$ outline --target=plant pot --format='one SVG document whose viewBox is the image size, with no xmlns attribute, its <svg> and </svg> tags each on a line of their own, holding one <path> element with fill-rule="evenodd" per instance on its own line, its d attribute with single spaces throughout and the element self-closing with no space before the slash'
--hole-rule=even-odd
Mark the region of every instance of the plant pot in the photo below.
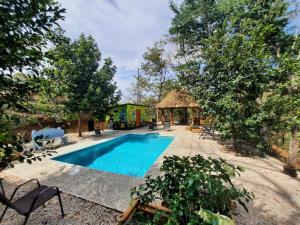
<svg viewBox="0 0 300 225">
<path fill-rule="evenodd" d="M 186 127 L 185 130 L 190 131 L 192 131 L 192 127 Z"/>
<path fill-rule="evenodd" d="M 134 214 L 137 208 L 137 206 L 139 202 L 137 199 L 134 199 L 130 204 L 126 210 L 117 218 L 117 224 L 115 225 L 120 225 L 124 224 L 128 222 L 132 219 L 132 217 Z"/>
<path fill-rule="evenodd" d="M 127 224 L 131 220 L 134 215 L 136 211 L 141 211 L 146 214 L 152 216 L 156 215 L 155 214 L 158 210 L 166 212 L 167 214 L 171 212 L 171 210 L 159 204 L 155 204 L 151 203 L 147 206 L 141 207 L 138 200 L 136 199 L 134 199 L 130 205 L 128 207 L 117 219 L 117 225 Z M 166 218 L 166 216 L 162 216 L 162 218 L 160 219 L 165 220 Z"/>
<path fill-rule="evenodd" d="M 297 170 L 296 168 L 289 165 L 284 165 L 283 168 L 284 173 L 292 177 L 296 178 L 297 176 Z"/>
<path fill-rule="evenodd" d="M 192 131 L 194 133 L 199 133 L 203 130 L 200 128 L 193 128 Z"/>
</svg>

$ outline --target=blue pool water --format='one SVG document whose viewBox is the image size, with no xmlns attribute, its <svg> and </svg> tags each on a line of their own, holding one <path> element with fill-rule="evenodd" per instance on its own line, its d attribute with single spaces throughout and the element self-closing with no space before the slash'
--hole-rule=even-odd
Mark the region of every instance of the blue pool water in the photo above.
<svg viewBox="0 0 300 225">
<path fill-rule="evenodd" d="M 54 158 L 52 159 L 63 162 L 82 166 L 93 169 L 109 172 L 125 175 L 140 177 L 144 177 L 144 176 L 156 160 L 172 141 L 175 138 L 171 136 L 161 136 L 153 133 L 151 134 L 146 134 L 142 135 L 134 134 L 129 134 L 92 146 Z"/>
</svg>

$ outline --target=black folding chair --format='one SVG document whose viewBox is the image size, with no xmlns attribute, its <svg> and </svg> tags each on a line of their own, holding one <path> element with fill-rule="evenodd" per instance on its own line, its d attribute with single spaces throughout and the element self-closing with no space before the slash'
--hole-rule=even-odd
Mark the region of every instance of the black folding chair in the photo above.
<svg viewBox="0 0 300 225">
<path fill-rule="evenodd" d="M 199 134 L 199 138 L 204 138 L 205 135 L 210 135 L 214 140 L 214 137 L 215 133 L 214 135 L 215 130 L 215 126 L 214 128 L 213 124 L 209 124 L 211 125 L 205 125 L 202 127 L 203 131 Z"/>
<path fill-rule="evenodd" d="M 58 188 L 53 186 L 49 187 L 44 185 L 40 185 L 39 181 L 36 179 L 32 179 L 16 187 L 16 188 L 10 198 L 10 199 L 6 198 L 1 180 L 0 181 L 1 185 L 2 193 L 0 193 L 0 201 L 6 206 L 0 218 L 0 224 L 8 208 L 12 208 L 20 214 L 24 216 L 25 216 L 25 220 L 23 224 L 24 225 L 26 224 L 29 217 L 32 212 L 36 209 L 43 205 L 45 207 L 45 203 L 49 200 L 55 196 L 58 196 L 62 217 L 64 217 L 64 212 L 62 203 L 59 189 Z M 37 183 L 37 187 L 28 193 L 21 197 L 15 200 L 12 200 L 19 189 L 21 187 L 32 182 L 34 182 L 33 181 Z"/>
<path fill-rule="evenodd" d="M 157 127 L 157 120 L 156 119 L 152 119 L 152 123 L 154 127 Z"/>
<path fill-rule="evenodd" d="M 148 129 L 150 130 L 154 130 L 155 129 L 155 125 L 151 122 L 150 121 Z"/>
<path fill-rule="evenodd" d="M 101 132 L 100 127 L 95 127 L 94 124 L 94 120 L 89 120 L 88 123 L 88 132 L 90 132 L 94 131 L 96 136 L 101 135 Z"/>
</svg>

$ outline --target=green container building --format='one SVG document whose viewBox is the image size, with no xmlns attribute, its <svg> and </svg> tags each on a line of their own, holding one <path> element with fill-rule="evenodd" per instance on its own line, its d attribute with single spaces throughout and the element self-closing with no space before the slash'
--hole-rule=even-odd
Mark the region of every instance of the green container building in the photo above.
<svg viewBox="0 0 300 225">
<path fill-rule="evenodd" d="M 112 116 L 113 128 L 118 130 L 121 129 L 131 129 L 141 127 L 147 125 L 151 118 L 150 117 L 149 107 L 144 105 L 140 105 L 128 103 L 126 104 L 122 104 L 114 106 L 111 111 L 110 115 Z"/>
</svg>

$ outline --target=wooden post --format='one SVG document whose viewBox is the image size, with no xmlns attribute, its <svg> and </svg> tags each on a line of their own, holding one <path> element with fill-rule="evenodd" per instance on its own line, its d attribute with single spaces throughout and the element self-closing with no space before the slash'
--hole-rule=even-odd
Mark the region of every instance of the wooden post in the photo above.
<svg viewBox="0 0 300 225">
<path fill-rule="evenodd" d="M 197 117 L 199 125 L 198 123 L 199 126 L 200 124 L 200 122 L 201 116 L 199 108 L 196 108 L 197 112 Z"/>
<path fill-rule="evenodd" d="M 194 127 L 194 110 L 195 109 L 191 108 L 192 120 L 192 127 Z"/>
<path fill-rule="evenodd" d="M 171 108 L 170 111 L 170 125 L 173 125 L 174 121 L 173 115 L 174 117 L 173 112 L 173 108 Z"/>
<path fill-rule="evenodd" d="M 165 123 L 165 118 L 164 109 L 162 109 L 162 125 L 166 124 Z"/>
</svg>

